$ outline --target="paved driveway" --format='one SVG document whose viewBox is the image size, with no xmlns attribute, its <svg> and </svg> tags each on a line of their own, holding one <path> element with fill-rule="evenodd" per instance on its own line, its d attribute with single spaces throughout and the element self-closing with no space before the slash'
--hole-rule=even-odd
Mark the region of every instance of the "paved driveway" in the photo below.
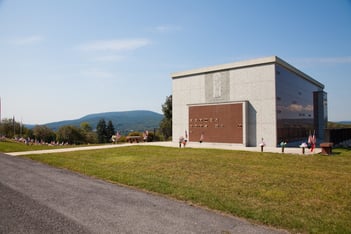
<svg viewBox="0 0 351 234">
<path fill-rule="evenodd" d="M 251 224 L 245 220 L 221 214 L 167 198 L 109 183 L 74 173 L 66 170 L 54 168 L 28 159 L 6 155 L 0 153 L 0 233 L 287 233 L 281 231 Z"/>
</svg>

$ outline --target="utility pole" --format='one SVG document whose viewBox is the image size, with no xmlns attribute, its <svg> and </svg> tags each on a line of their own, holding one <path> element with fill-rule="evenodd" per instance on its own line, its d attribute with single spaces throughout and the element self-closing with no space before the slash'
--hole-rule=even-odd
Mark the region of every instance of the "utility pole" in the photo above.
<svg viewBox="0 0 351 234">
<path fill-rule="evenodd" d="M 2 106 L 1 103 L 2 105 L 1 100 L 1 96 L 0 98 L 0 137 L 2 137 Z"/>
<path fill-rule="evenodd" d="M 23 126 L 22 122 L 22 118 L 21 117 L 20 128 L 20 136 L 22 139 L 22 124 Z"/>
<path fill-rule="evenodd" d="M 14 132 L 13 137 L 15 137 L 15 117 L 13 115 L 13 130 Z"/>
</svg>

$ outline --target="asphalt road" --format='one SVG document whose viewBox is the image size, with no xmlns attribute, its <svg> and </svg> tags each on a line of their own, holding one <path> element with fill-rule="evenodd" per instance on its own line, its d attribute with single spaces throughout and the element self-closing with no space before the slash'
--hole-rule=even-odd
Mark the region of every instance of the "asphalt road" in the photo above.
<svg viewBox="0 0 351 234">
<path fill-rule="evenodd" d="M 113 184 L 71 172 L 67 170 L 54 168 L 28 159 L 6 155 L 0 153 L 0 233 L 261 233 L 286 233 L 285 231 L 273 229 L 263 226 L 254 225 L 242 219 L 222 214 L 163 197 Z"/>
</svg>

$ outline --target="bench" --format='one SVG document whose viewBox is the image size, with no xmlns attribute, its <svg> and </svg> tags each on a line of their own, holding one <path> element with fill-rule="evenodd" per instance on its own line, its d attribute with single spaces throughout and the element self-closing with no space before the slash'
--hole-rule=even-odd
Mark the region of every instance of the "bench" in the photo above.
<svg viewBox="0 0 351 234">
<path fill-rule="evenodd" d="M 324 142 L 320 144 L 321 149 L 321 151 L 322 149 L 321 154 L 326 155 L 330 155 L 332 154 L 332 150 L 333 144 L 332 142 Z"/>
</svg>

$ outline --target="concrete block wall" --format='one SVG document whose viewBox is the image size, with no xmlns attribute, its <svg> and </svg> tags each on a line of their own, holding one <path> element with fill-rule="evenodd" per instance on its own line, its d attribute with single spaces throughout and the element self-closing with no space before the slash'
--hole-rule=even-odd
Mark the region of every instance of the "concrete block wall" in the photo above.
<svg viewBox="0 0 351 234">
<path fill-rule="evenodd" d="M 226 97 L 216 100 L 212 100 L 206 92 L 206 88 L 208 93 L 212 88 L 208 83 L 208 74 L 201 74 L 173 79 L 173 141 L 178 141 L 179 136 L 183 136 L 188 129 L 188 109 L 189 105 L 202 104 L 225 103 L 243 101 L 248 101 L 248 108 L 247 145 L 250 146 L 257 146 L 263 136 L 268 146 L 272 146 L 276 144 L 275 101 L 275 88 L 274 77 L 275 73 L 274 64 L 269 65 L 264 65 L 230 70 L 227 72 L 229 77 L 228 87 L 222 87 L 223 91 L 221 95 Z M 211 72 L 214 77 L 217 73 L 221 73 L 225 80 L 227 75 L 223 75 L 223 71 Z"/>
<path fill-rule="evenodd" d="M 195 103 L 204 103 L 205 101 L 204 92 L 205 94 L 204 88 L 205 90 L 204 83 L 204 75 L 197 75 L 190 77 L 186 77 L 175 79 L 173 79 L 172 93 L 173 107 L 173 141 L 178 141 L 179 137 L 181 136 L 185 137 L 185 131 L 188 131 L 188 114 L 189 116 L 188 109 L 188 105 Z"/>
<path fill-rule="evenodd" d="M 265 65 L 235 69 L 230 71 L 230 82 L 231 92 L 230 101 L 247 100 L 248 102 L 248 146 L 257 146 L 263 137 L 268 147 L 269 146 L 275 146 L 276 142 L 276 127 L 275 90 L 275 69 L 274 64 Z"/>
</svg>

